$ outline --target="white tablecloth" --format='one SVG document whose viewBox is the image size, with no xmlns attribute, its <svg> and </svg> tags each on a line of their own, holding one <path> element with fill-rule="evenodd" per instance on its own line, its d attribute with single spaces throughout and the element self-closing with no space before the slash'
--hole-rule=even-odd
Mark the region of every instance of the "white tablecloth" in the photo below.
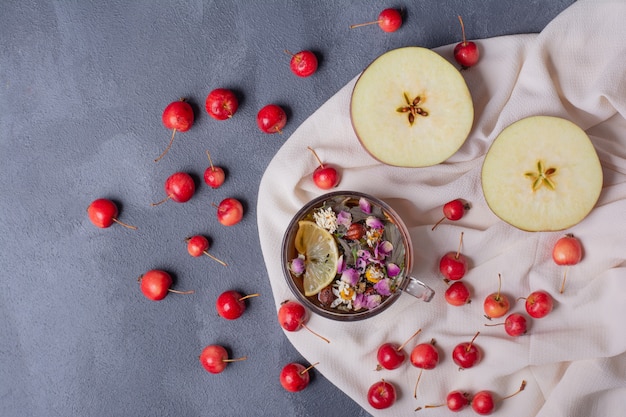
<svg viewBox="0 0 626 417">
<path fill-rule="evenodd" d="M 349 99 L 356 77 L 299 127 L 274 157 L 261 182 L 258 203 L 259 236 L 277 307 L 284 300 L 294 298 L 284 280 L 280 255 L 281 238 L 290 219 L 306 202 L 322 193 L 312 182 L 311 175 L 318 164 L 306 147 L 312 146 L 323 161 L 340 166 L 342 177 L 338 189 L 362 191 L 383 199 L 396 209 L 408 225 L 416 254 L 413 273 L 438 292 L 428 305 L 404 293 L 388 311 L 368 320 L 351 323 L 336 322 L 313 315 L 307 325 L 331 340 L 329 345 L 304 330 L 285 334 L 307 360 L 320 363 L 315 368 L 371 413 L 382 416 L 450 415 L 446 407 L 415 412 L 416 407 L 444 402 L 447 392 L 458 389 L 473 393 L 488 388 L 499 398 L 516 390 L 523 379 L 529 383 L 522 394 L 498 404 L 496 414 L 509 417 L 522 416 L 566 417 L 623 416 L 626 403 L 626 82 L 626 3 L 622 0 L 579 0 L 557 17 L 541 33 L 477 40 L 482 56 L 477 66 L 463 72 L 475 103 L 475 124 L 467 141 L 452 158 L 434 167 L 410 169 L 385 166 L 372 159 L 360 146 L 349 121 Z M 585 220 L 565 232 L 522 232 L 499 220 L 486 206 L 480 183 L 481 164 L 491 142 L 509 124 L 530 115 L 560 116 L 576 123 L 589 134 L 603 165 L 604 186 L 596 207 Z M 549 317 L 532 321 L 528 334 L 515 339 L 506 335 L 502 327 L 485 327 L 482 306 L 483 297 L 497 289 L 497 275 L 501 273 L 504 293 L 514 300 L 540 288 L 552 293 L 557 305 Z M 415 344 L 435 338 L 441 354 L 439 366 L 422 374 L 417 400 L 412 395 L 419 370 L 408 363 L 393 371 L 376 371 L 376 349 L 384 342 L 402 343 L 420 327 L 424 331 L 405 348 L 408 354 Z M 460 232 L 464 232 L 463 252 L 472 260 L 465 280 L 472 288 L 474 303 L 461 307 L 448 306 L 443 297 L 446 286 L 438 273 L 438 260 L 445 252 L 456 249 Z M 585 255 L 579 264 L 570 268 L 564 294 L 558 292 L 564 270 L 551 260 L 552 245 L 567 231 L 582 241 Z M 455 344 L 468 340 L 480 329 L 481 333 L 476 342 L 485 354 L 480 365 L 460 372 L 450 357 Z M 367 387 L 382 378 L 395 384 L 399 397 L 394 407 L 376 411 L 367 404 Z M 473 207 L 459 222 L 443 222 L 434 232 L 430 228 L 441 216 L 441 205 L 455 198 L 465 198 Z M 452 62 L 452 44 L 435 50 Z M 513 305 L 511 311 L 525 312 L 522 300 Z"/>
</svg>

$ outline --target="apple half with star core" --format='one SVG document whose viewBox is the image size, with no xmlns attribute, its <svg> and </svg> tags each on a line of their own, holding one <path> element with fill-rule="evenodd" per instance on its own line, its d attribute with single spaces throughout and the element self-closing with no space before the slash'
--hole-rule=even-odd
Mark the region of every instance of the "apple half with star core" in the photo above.
<svg viewBox="0 0 626 417">
<path fill-rule="evenodd" d="M 585 132 L 575 124 L 565 119 L 551 116 L 531 116 L 513 123 L 502 131 L 493 142 L 485 157 L 481 173 L 484 196 L 488 205 L 495 215 L 511 225 L 525 231 L 558 231 L 574 226 L 585 218 L 595 206 L 601 192 L 603 181 L 602 168 L 594 146 Z"/>
<path fill-rule="evenodd" d="M 422 167 L 435 165 L 448 159 L 462 146 L 472 128 L 474 117 L 473 101 L 466 83 L 458 69 L 436 52 L 422 47 L 403 47 L 386 52 L 374 60 L 362 73 L 357 80 L 352 93 L 350 108 L 352 125 L 355 133 L 365 150 L 375 158 L 384 164 L 403 167 Z"/>
</svg>

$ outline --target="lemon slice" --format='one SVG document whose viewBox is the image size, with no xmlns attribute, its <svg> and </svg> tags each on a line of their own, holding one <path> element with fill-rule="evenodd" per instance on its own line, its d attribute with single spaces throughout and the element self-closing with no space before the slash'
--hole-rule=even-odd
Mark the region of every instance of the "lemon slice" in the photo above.
<svg viewBox="0 0 626 417">
<path fill-rule="evenodd" d="M 311 221 L 299 221 L 298 225 L 299 227 L 296 235 L 294 244 L 297 251 L 301 254 L 305 255 L 305 271 L 303 277 L 303 284 L 305 296 L 310 296 L 315 295 L 332 282 L 337 272 L 338 252 L 337 244 L 331 234 L 327 231 Z"/>
</svg>

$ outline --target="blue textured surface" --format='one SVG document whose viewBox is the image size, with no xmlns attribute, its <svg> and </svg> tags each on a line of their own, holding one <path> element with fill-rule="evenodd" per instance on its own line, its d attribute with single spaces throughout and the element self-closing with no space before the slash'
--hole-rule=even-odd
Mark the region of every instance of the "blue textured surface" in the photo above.
<svg viewBox="0 0 626 417">
<path fill-rule="evenodd" d="M 304 392 L 287 394 L 277 381 L 281 367 L 289 361 L 303 361 L 280 330 L 258 240 L 255 209 L 260 178 L 272 157 L 297 126 L 379 54 L 392 48 L 410 45 L 435 47 L 460 41 L 458 14 L 463 15 L 469 39 L 538 32 L 573 0 L 514 1 L 506 0 L 385 2 L 381 1 L 109 1 L 4 1 L 0 8 L 0 266 L 0 415 L 5 416 L 362 416 L 369 415 L 318 373 Z M 171 134 L 161 125 L 161 114 L 167 103 L 186 96 L 195 108 L 196 122 L 190 131 L 178 134 L 169 154 L 158 163 L 152 162 L 166 146 Z M 191 296 L 171 295 L 159 303 L 147 301 L 138 290 L 137 277 L 152 267 L 166 269 L 175 276 L 177 288 L 197 290 Z M 163 182 L 174 171 L 186 171 L 195 175 L 199 189 L 190 203 L 149 206 L 164 197 Z M 89 223 L 85 210 L 93 198 L 108 197 L 120 204 L 120 219 L 139 228 L 133 232 L 118 226 L 98 230 Z M 232 87 L 240 97 L 240 110 L 231 121 L 217 122 L 204 112 L 204 100 L 211 88 Z M 228 322 L 215 314 L 214 299 L 227 289 L 259 293 L 240 320 Z M 229 365 L 221 375 L 210 375 L 201 368 L 197 358 L 204 345 L 222 343 L 236 356 L 248 355 L 248 361 Z M 256 111 L 272 101 L 286 108 L 290 119 L 282 135 L 265 135 L 256 128 Z M 348 25 L 375 19 L 383 7 L 403 7 L 407 18 L 399 31 L 388 35 L 374 26 L 350 30 Z M 242 223 L 230 228 L 218 225 L 212 205 L 229 196 L 240 198 L 247 209 Z M 319 71 L 308 79 L 299 79 L 290 73 L 288 50 L 312 49 L 320 58 Z M 211 237 L 213 254 L 229 262 L 227 269 L 205 257 L 198 260 L 187 255 L 183 239 L 198 232 Z M 215 163 L 228 169 L 225 186 L 213 191 L 200 181 L 207 163 L 205 151 L 210 150 Z"/>
</svg>

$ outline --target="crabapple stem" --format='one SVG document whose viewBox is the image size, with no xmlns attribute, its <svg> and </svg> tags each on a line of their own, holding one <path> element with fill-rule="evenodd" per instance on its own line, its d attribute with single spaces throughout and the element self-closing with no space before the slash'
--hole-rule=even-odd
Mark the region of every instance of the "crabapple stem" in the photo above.
<svg viewBox="0 0 626 417">
<path fill-rule="evenodd" d="M 462 41 L 463 45 L 466 45 L 466 37 L 465 33 L 463 20 L 461 16 L 459 15 L 458 14 L 458 19 L 460 23 L 462 31 Z"/>
<path fill-rule="evenodd" d="M 317 363 L 311 364 L 311 365 L 300 372 L 300 375 L 303 375 L 312 369 L 317 365 L 319 364 L 319 362 L 315 362 Z"/>
<path fill-rule="evenodd" d="M 349 26 L 350 29 L 361 27 L 373 24 L 377 24 L 381 22 L 383 20 L 377 20 L 375 21 L 367 22 L 363 23 L 355 24 Z"/>
<path fill-rule="evenodd" d="M 212 164 L 212 159 L 211 159 L 209 151 L 207 150 L 206 152 L 210 165 L 212 171 L 215 171 L 213 163 Z"/>
<path fill-rule="evenodd" d="M 138 229 L 137 228 L 136 226 L 130 225 L 120 221 L 118 219 L 114 218 L 112 220 L 116 223 L 124 227 L 134 230 Z"/>
<path fill-rule="evenodd" d="M 228 362 L 226 363 L 236 362 L 240 361 L 247 360 L 247 356 L 243 356 L 243 357 L 231 359 L 223 359 L 222 362 Z"/>
<path fill-rule="evenodd" d="M 501 285 L 501 274 L 499 273 L 498 275 L 499 283 L 498 287 L 497 296 L 496 300 L 498 300 L 500 299 Z"/>
<path fill-rule="evenodd" d="M 569 266 L 566 266 L 564 271 L 563 278 L 561 285 L 560 290 L 559 290 L 561 294 L 564 292 L 565 284 L 567 276 L 567 271 L 568 273 Z"/>
<path fill-rule="evenodd" d="M 443 217 L 438 221 L 434 224 L 431 230 L 432 231 L 434 231 L 437 226 L 444 221 L 446 217 L 445 216 Z"/>
<path fill-rule="evenodd" d="M 462 232 L 461 231 L 459 244 L 457 252 L 455 256 L 455 259 L 459 259 L 462 245 L 463 241 L 463 238 L 464 232 Z"/>
<path fill-rule="evenodd" d="M 300 323 L 302 327 L 309 331 L 310 332 L 314 335 L 325 341 L 325 342 L 330 344 L 330 340 L 312 330 L 303 323 Z"/>
<path fill-rule="evenodd" d="M 162 204 L 171 198 L 170 194 L 163 199 L 155 203 L 151 203 L 151 206 L 157 206 Z"/>
<path fill-rule="evenodd" d="M 246 295 L 240 298 L 239 297 L 239 301 L 241 301 L 245 300 L 249 298 L 260 296 L 260 294 L 259 293 L 256 293 L 252 294 Z"/>
<path fill-rule="evenodd" d="M 400 352 L 408 343 L 411 340 L 419 334 L 422 330 L 420 327 L 409 339 L 408 339 L 401 345 L 397 348 L 397 351 Z"/>
<path fill-rule="evenodd" d="M 183 291 L 171 289 L 168 289 L 168 291 L 173 293 L 185 295 L 189 294 L 193 294 L 194 292 L 194 290 Z"/>
<path fill-rule="evenodd" d="M 466 346 L 466 350 L 468 353 L 475 340 L 480 333 L 480 331 L 477 331 L 477 332 L 471 340 L 467 347 Z"/>
<path fill-rule="evenodd" d="M 314 156 L 317 160 L 320 165 L 321 168 L 324 168 L 324 165 L 320 158 L 319 158 L 317 154 L 311 147 L 308 147 L 306 148 L 312 152 Z"/>
<path fill-rule="evenodd" d="M 225 262 L 212 255 L 206 251 L 203 251 L 203 254 L 214 260 L 224 266 L 228 266 Z"/>
<path fill-rule="evenodd" d="M 526 380 L 523 380 L 518 390 L 515 392 L 511 394 L 500 399 L 499 401 L 503 401 L 516 395 L 523 391 L 525 388 L 527 383 Z"/>
<path fill-rule="evenodd" d="M 423 369 L 424 368 L 421 368 L 415 385 L 414 390 L 414 398 L 417 399 L 417 391 L 420 380 L 422 375 Z"/>
<path fill-rule="evenodd" d="M 168 152 L 172 145 L 175 137 L 176 132 L 176 128 L 174 128 L 172 132 L 171 138 L 169 144 L 160 156 L 153 161 L 156 162 L 157 162 L 164 157 L 167 152 Z"/>
</svg>

